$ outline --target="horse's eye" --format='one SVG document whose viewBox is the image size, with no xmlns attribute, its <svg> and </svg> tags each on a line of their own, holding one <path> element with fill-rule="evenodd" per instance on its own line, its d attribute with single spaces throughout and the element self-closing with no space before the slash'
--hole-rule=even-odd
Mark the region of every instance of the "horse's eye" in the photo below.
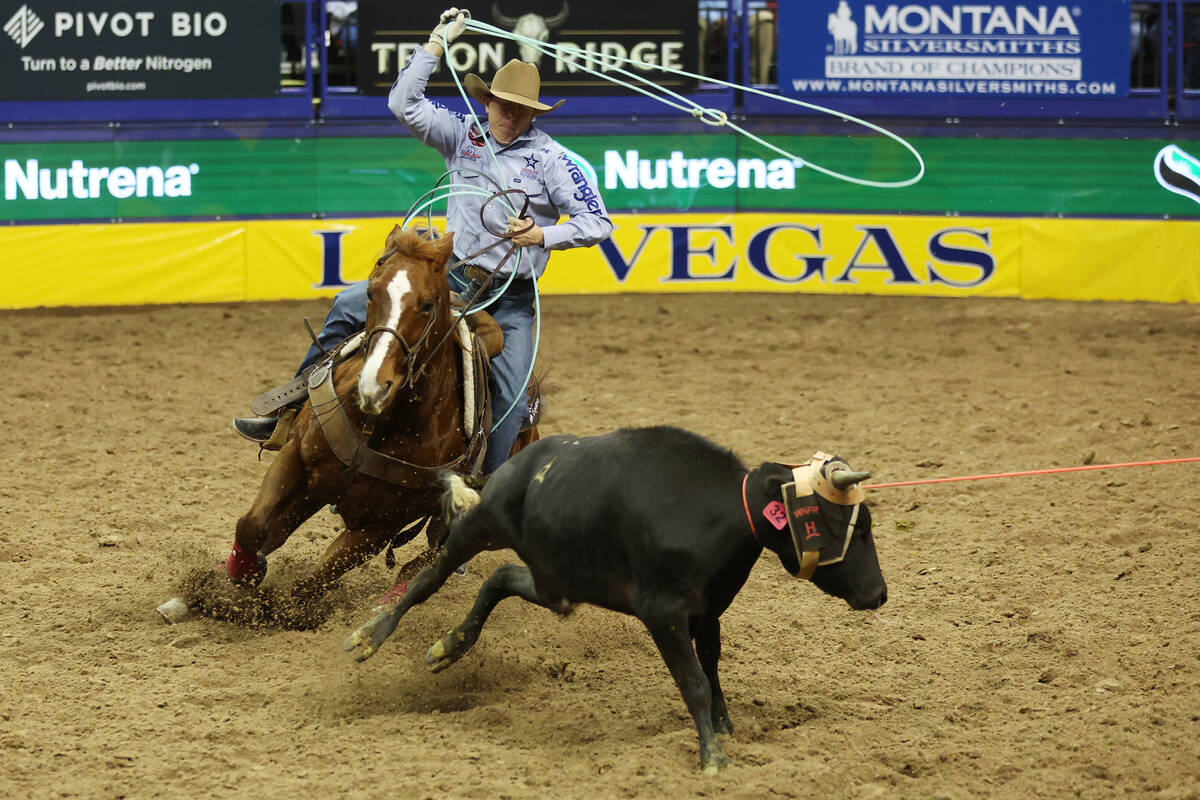
<svg viewBox="0 0 1200 800">
<path fill-rule="evenodd" d="M 421 308 L 421 312 L 425 314 L 433 313 L 432 312 L 434 309 L 434 303 L 429 302 L 424 304 Z"/>
</svg>

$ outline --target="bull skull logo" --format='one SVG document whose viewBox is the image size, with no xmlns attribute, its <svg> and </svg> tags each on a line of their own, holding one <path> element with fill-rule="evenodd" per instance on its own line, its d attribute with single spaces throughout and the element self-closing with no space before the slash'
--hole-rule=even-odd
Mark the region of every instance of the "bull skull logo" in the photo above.
<svg viewBox="0 0 1200 800">
<path fill-rule="evenodd" d="M 561 11 L 549 18 L 533 13 L 526 13 L 516 17 L 509 17 L 502 13 L 497 2 L 492 2 L 492 19 L 499 25 L 510 30 L 515 34 L 540 42 L 548 41 L 550 32 L 562 26 L 569 14 L 569 3 L 564 0 Z M 518 52 L 522 61 L 538 66 L 543 54 L 530 44 L 518 44 Z"/>
</svg>

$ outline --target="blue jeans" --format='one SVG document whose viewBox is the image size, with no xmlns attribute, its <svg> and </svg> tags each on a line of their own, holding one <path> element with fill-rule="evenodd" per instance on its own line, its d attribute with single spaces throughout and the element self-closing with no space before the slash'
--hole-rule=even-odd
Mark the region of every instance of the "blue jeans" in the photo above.
<svg viewBox="0 0 1200 800">
<path fill-rule="evenodd" d="M 350 285 L 336 295 L 317 338 L 324 350 L 328 351 L 353 334 L 365 328 L 368 280 L 363 280 Z M 297 376 L 310 366 L 320 360 L 323 355 L 322 349 L 315 344 L 310 347 L 296 374 Z"/>
<path fill-rule="evenodd" d="M 484 474 L 490 474 L 505 461 L 526 419 L 525 382 L 533 359 L 533 335 L 534 313 L 532 288 L 522 291 L 510 289 L 486 309 L 501 327 L 505 338 L 502 352 L 492 361 L 492 382 L 493 429 L 488 439 L 488 449 L 483 466 Z M 351 285 L 336 295 L 317 339 L 328 350 L 365 326 L 367 302 L 366 298 L 367 280 Z M 297 375 L 322 357 L 322 351 L 313 344 L 297 371 Z M 452 290 L 462 292 L 468 284 L 457 269 L 450 272 L 448 279 Z M 517 406 L 508 411 L 515 401 Z"/>
</svg>

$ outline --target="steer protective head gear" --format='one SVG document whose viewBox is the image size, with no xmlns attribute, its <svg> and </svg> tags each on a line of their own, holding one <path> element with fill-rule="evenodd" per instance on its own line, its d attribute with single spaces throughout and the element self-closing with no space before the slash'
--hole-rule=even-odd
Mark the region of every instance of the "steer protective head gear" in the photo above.
<svg viewBox="0 0 1200 800">
<path fill-rule="evenodd" d="M 453 7 L 443 11 L 439 19 L 439 24 L 431 31 L 430 41 L 439 45 L 443 44 L 443 32 L 447 44 L 458 38 L 465 31 L 466 19 L 471 18 L 470 10 Z"/>
<path fill-rule="evenodd" d="M 852 479 L 859 480 L 868 473 L 849 473 L 850 466 L 841 458 L 818 452 L 806 463 L 793 468 L 794 481 L 782 486 L 783 498 L 790 532 L 800 566 L 796 577 L 806 580 L 811 578 L 817 567 L 840 562 L 848 549 L 865 492 L 856 482 L 844 488 L 838 488 L 833 479 L 835 473 L 840 472 L 853 475 Z"/>
</svg>

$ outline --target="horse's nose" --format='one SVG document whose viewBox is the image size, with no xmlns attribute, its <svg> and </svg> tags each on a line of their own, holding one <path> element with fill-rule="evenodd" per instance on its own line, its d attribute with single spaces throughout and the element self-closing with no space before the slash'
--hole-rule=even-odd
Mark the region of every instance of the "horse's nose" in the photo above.
<svg viewBox="0 0 1200 800">
<path fill-rule="evenodd" d="M 373 415 L 380 413 L 385 399 L 388 395 L 393 384 L 391 380 L 383 384 L 370 387 L 365 386 L 360 383 L 359 390 L 359 407 L 364 413 Z"/>
</svg>

